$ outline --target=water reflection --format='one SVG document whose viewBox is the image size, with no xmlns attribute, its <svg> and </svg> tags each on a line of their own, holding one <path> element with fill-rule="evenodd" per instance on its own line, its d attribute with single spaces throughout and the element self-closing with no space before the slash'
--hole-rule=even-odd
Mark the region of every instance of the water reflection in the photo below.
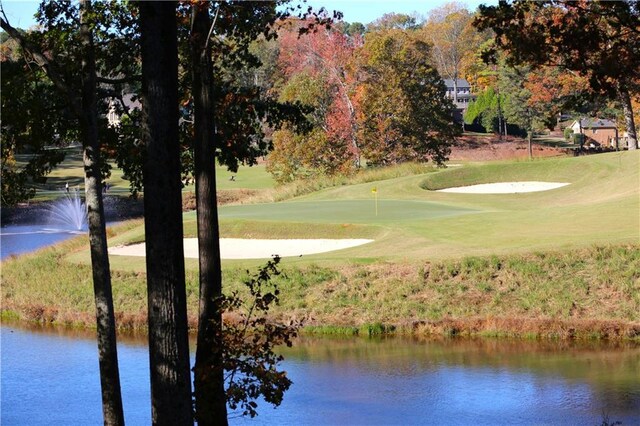
<svg viewBox="0 0 640 426">
<path fill-rule="evenodd" d="M 605 345 L 594 343 L 584 345 L 568 342 L 547 343 L 495 340 L 464 340 L 456 339 L 420 342 L 396 339 L 373 341 L 310 339 L 295 349 L 283 351 L 291 366 L 290 373 L 295 384 L 280 410 L 275 413 L 289 424 L 596 424 L 601 422 L 603 409 L 612 419 L 621 420 L 626 424 L 638 424 L 640 420 L 640 353 L 636 344 Z M 299 412 L 288 407 L 311 405 L 313 410 Z"/>
<path fill-rule="evenodd" d="M 612 420 L 621 420 L 625 424 L 640 424 L 640 347 L 632 343 L 619 344 L 548 342 L 544 343 L 500 340 L 458 340 L 423 341 L 392 339 L 381 340 L 304 338 L 294 348 L 282 350 L 286 358 L 285 367 L 294 382 L 281 407 L 275 410 L 263 404 L 256 419 L 234 418 L 233 424 L 279 425 L 356 424 L 600 424 L 604 409 Z M 97 353 L 92 332 L 74 333 L 64 329 L 28 331 L 4 325 L 1 330 L 2 346 L 2 424 L 101 424 Z M 150 420 L 148 357 L 145 338 L 123 336 L 118 340 L 125 413 L 128 425 L 148 424 Z"/>
</svg>

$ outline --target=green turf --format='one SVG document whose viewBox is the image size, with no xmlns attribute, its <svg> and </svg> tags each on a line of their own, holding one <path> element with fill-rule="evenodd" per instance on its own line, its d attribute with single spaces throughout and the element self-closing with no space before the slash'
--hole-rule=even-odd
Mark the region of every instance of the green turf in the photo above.
<svg viewBox="0 0 640 426">
<path fill-rule="evenodd" d="M 266 170 L 265 163 L 252 166 L 240 166 L 237 172 L 229 172 L 226 167 L 216 166 L 216 184 L 218 189 L 266 189 L 274 187 L 275 182 L 270 174 Z M 230 179 L 233 175 L 233 180 Z"/>
<path fill-rule="evenodd" d="M 272 236 L 278 236 L 284 223 L 355 223 L 382 227 L 384 231 L 373 244 L 339 253 L 328 253 L 314 258 L 333 259 L 347 255 L 353 258 L 386 259 L 420 259 L 455 257 L 496 253 L 527 252 L 541 249 L 583 247 L 591 244 L 628 242 L 637 243 L 640 239 L 639 152 L 624 152 L 573 158 L 559 158 L 522 162 L 503 162 L 446 169 L 440 172 L 337 187 L 323 190 L 283 203 L 225 207 L 220 210 L 221 223 L 232 219 L 258 222 L 268 220 L 272 222 L 269 226 Z M 441 188 L 491 182 L 530 180 L 571 183 L 556 190 L 517 194 L 457 194 L 436 192 L 425 188 Z M 379 214 L 376 216 L 372 188 L 376 188 L 379 199 Z"/>
<path fill-rule="evenodd" d="M 263 204 L 231 206 L 226 206 L 219 209 L 219 216 L 221 220 L 230 219 L 263 220 L 291 222 L 330 223 L 385 224 L 428 220 L 436 218 L 455 216 L 472 213 L 473 210 L 424 201 L 400 200 L 390 200 L 386 199 L 378 201 L 376 215 L 376 203 L 374 199 L 368 200 L 300 201 Z"/>
<path fill-rule="evenodd" d="M 384 174 L 388 178 L 377 180 L 351 180 L 283 202 L 220 207 L 220 228 L 222 237 L 261 238 L 371 238 L 373 243 L 338 251 L 283 259 L 281 312 L 311 319 L 311 324 L 354 327 L 364 324 L 413 324 L 417 321 L 450 318 L 474 319 L 495 317 L 566 320 L 588 320 L 583 332 L 590 336 L 609 336 L 610 332 L 587 324 L 604 319 L 638 323 L 638 271 L 640 235 L 640 151 L 567 158 L 477 164 L 412 175 Z M 77 317 L 78 306 L 83 312 L 91 306 L 90 257 L 85 238 L 79 238 L 3 264 L 3 297 L 18 306 L 56 306 L 58 318 Z M 110 256 L 116 305 L 143 323 L 145 259 L 141 257 Z M 571 183 L 559 189 L 533 193 L 492 195 L 443 193 L 433 189 L 490 182 L 530 180 Z M 222 262 L 226 290 L 238 290 L 245 270 L 255 271 L 265 260 L 230 260 Z M 143 220 L 135 220 L 110 230 L 109 245 L 144 241 Z M 185 259 L 190 312 L 197 312 L 197 259 Z M 533 333 L 516 321 L 509 325 L 490 325 L 482 332 L 509 335 Z M 195 212 L 183 214 L 185 236 L 196 236 Z M 557 328 L 537 329 L 532 336 L 557 336 L 569 330 L 560 322 Z M 51 282 L 51 286 L 28 287 L 25 283 Z M 373 188 L 377 190 L 379 212 L 376 217 Z M 619 329 L 607 323 L 603 325 L 608 331 Z"/>
<path fill-rule="evenodd" d="M 37 189 L 35 200 L 45 200 L 62 196 L 65 192 L 65 184 L 68 183 L 71 189 L 77 188 L 80 192 L 84 191 L 84 174 L 82 152 L 80 147 L 66 149 L 65 160 L 60 164 L 48 175 L 45 183 L 34 183 L 33 186 Z M 273 188 L 275 183 L 271 176 L 266 170 L 265 163 L 252 166 L 240 166 L 238 171 L 233 173 L 221 166 L 216 166 L 216 182 L 218 189 L 252 189 L 252 190 Z M 122 171 L 113 165 L 110 176 L 106 181 L 109 185 L 109 195 L 129 196 L 129 181 L 125 179 Z M 18 155 L 16 159 L 19 165 L 24 165 L 30 160 L 30 155 Z M 194 184 L 186 185 L 184 191 L 194 191 Z M 230 176 L 234 176 L 233 181 Z"/>
<path fill-rule="evenodd" d="M 374 238 L 375 242 L 364 246 L 290 260 L 294 262 L 318 262 L 328 264 L 337 262 L 418 261 L 480 255 L 519 253 L 550 249 L 571 250 L 596 244 L 640 243 L 640 151 L 587 156 L 492 163 L 451 168 L 436 172 L 333 187 L 307 194 L 285 202 L 227 206 L 219 208 L 222 236 L 253 238 Z M 437 192 L 432 189 L 491 182 L 530 181 L 567 182 L 567 186 L 549 191 L 515 194 L 461 194 Z M 117 238 L 118 243 L 142 240 L 143 232 L 141 227 Z M 185 213 L 185 235 L 195 236 L 195 213 Z M 266 182 L 255 168 L 255 182 Z M 378 197 L 378 216 L 375 213 L 374 187 Z"/>
</svg>

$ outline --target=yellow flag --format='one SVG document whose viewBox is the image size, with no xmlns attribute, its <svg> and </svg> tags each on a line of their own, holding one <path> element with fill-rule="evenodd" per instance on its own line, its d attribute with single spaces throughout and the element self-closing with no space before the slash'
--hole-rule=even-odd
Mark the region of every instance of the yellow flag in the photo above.
<svg viewBox="0 0 640 426">
<path fill-rule="evenodd" d="M 375 215 L 378 216 L 378 203 L 377 188 L 375 187 L 371 190 L 374 195 L 375 201 Z"/>
</svg>

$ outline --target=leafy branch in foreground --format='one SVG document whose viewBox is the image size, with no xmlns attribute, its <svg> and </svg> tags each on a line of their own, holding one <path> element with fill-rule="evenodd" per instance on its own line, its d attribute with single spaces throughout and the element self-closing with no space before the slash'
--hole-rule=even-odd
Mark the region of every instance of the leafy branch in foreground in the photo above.
<svg viewBox="0 0 640 426">
<path fill-rule="evenodd" d="M 279 288 L 271 279 L 282 274 L 278 267 L 281 258 L 276 255 L 253 276 L 247 270 L 248 278 L 244 283 L 249 294 L 240 294 L 237 290 L 229 295 L 223 295 L 217 301 L 219 310 L 225 313 L 222 330 L 223 367 L 225 371 L 226 397 L 230 410 L 241 410 L 240 416 L 254 417 L 258 414 L 256 399 L 260 398 L 276 407 L 282 402 L 285 393 L 292 384 L 285 371 L 279 370 L 278 365 L 284 358 L 276 353 L 275 348 L 281 345 L 292 346 L 292 341 L 297 335 L 301 322 L 292 320 L 286 324 L 273 322 L 268 317 L 269 308 L 279 302 Z"/>
</svg>

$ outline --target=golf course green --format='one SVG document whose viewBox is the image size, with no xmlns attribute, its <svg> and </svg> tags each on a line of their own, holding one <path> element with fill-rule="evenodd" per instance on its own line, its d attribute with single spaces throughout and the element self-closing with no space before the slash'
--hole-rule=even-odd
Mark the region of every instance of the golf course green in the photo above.
<svg viewBox="0 0 640 426">
<path fill-rule="evenodd" d="M 260 195 L 261 202 L 219 206 L 220 236 L 253 239 L 367 238 L 375 241 L 358 247 L 282 260 L 285 274 L 277 280 L 281 289 L 280 305 L 273 312 L 278 317 L 306 318 L 306 324 L 328 331 L 374 324 L 404 325 L 421 333 L 503 334 L 521 336 L 636 338 L 640 335 L 640 165 L 640 151 L 586 156 L 469 164 L 416 174 L 389 172 L 390 178 L 369 179 L 385 175 L 385 170 L 371 170 L 318 191 L 296 191 L 300 195 L 287 199 L 288 187 L 272 187 L 262 164 L 248 173 L 242 168 L 232 181 L 222 177 L 225 186 L 240 189 L 245 175 Z M 27 320 L 93 324 L 90 257 L 85 236 L 40 251 L 2 261 L 2 286 L 3 314 Z M 122 327 L 145 327 L 145 262 L 143 257 L 111 256 L 114 286 L 114 298 Z M 436 192 L 442 188 L 479 184 L 522 181 L 561 182 L 569 184 L 549 191 L 509 194 L 476 194 Z M 224 291 L 240 291 L 248 269 L 255 271 L 263 260 L 223 260 Z M 108 230 L 110 246 L 144 242 L 144 223 L 138 219 Z M 198 290 L 198 267 L 196 259 L 186 259 L 189 315 L 195 322 Z M 185 237 L 196 237 L 195 211 L 183 215 Z M 55 285 L 42 287 L 39 283 L 53 280 Z"/>
<path fill-rule="evenodd" d="M 223 230 L 226 224 L 234 223 L 236 230 L 244 226 L 252 229 L 253 238 L 291 238 L 290 228 L 297 225 L 303 229 L 304 238 L 337 238 L 328 224 L 333 224 L 340 238 L 345 238 L 344 226 L 352 224 L 363 225 L 371 228 L 366 236 L 377 234 L 376 242 L 365 247 L 350 249 L 347 257 L 426 259 L 534 251 L 542 249 L 579 247 L 608 243 L 638 243 L 640 236 L 639 154 L 623 152 L 584 157 L 547 159 L 530 162 L 503 162 L 444 169 L 431 173 L 325 189 L 285 202 L 227 206 L 220 207 L 219 215 Z M 567 186 L 547 191 L 515 194 L 458 194 L 434 192 L 444 187 L 508 181 L 534 181 L 567 182 Z M 353 238 L 363 237 L 362 227 L 353 227 Z M 192 213 L 185 216 L 186 223 L 195 219 Z M 315 257 L 334 257 L 333 253 Z M 314 224 L 322 225 L 314 232 Z M 243 236 L 236 232 L 232 236 Z"/>
<path fill-rule="evenodd" d="M 377 202 L 373 200 L 298 201 L 238 206 L 226 206 L 220 209 L 219 220 L 230 219 L 263 220 L 293 222 L 328 223 L 340 224 L 345 223 L 372 224 L 373 225 L 415 221 L 422 221 L 437 218 L 455 216 L 472 213 L 473 210 L 424 201 L 404 200 L 392 200 L 384 199 Z"/>
</svg>

